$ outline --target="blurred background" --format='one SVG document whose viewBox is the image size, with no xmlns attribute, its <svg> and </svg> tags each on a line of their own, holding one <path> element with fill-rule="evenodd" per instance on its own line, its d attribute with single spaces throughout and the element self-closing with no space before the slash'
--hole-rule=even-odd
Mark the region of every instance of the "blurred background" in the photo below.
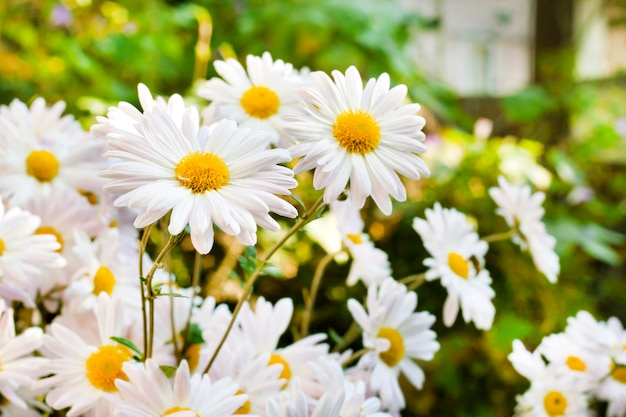
<svg viewBox="0 0 626 417">
<path fill-rule="evenodd" d="M 70 112 L 87 128 L 110 106 L 126 100 L 137 105 L 136 85 L 142 81 L 157 95 L 181 94 L 192 103 L 205 104 L 193 94 L 196 82 L 214 76 L 213 60 L 271 52 L 272 56 L 312 70 L 342 70 L 355 64 L 365 78 L 388 72 L 394 84 L 406 83 L 412 100 L 423 105 L 429 151 L 425 157 L 433 173 L 430 179 L 406 182 L 409 199 L 386 218 L 367 205 L 364 218 L 375 245 L 388 253 L 396 279 L 424 271 L 422 261 L 427 255 L 410 224 L 437 200 L 445 207 L 454 207 L 475 219 L 481 237 L 506 230 L 488 193 L 501 172 L 546 193 L 544 221 L 556 240 L 562 268 L 558 284 L 552 285 L 536 271 L 529 257 L 509 242 L 492 243 L 485 263 L 494 280 L 496 317 L 492 330 L 481 332 L 459 320 L 452 328 L 443 328 L 440 318 L 445 292 L 436 281 L 418 287 L 419 307 L 440 317 L 435 325 L 442 348 L 431 363 L 422 363 L 427 375 L 425 389 L 416 392 L 407 383 L 407 416 L 511 416 L 516 396 L 528 387 L 507 361 L 512 339 L 519 338 L 532 350 L 546 334 L 563 331 L 568 317 L 585 308 L 601 321 L 615 315 L 626 324 L 626 25 L 626 1 L 622 0 L 256 0 L 145 0 L 123 1 L 81 0 L 0 0 L 0 105 L 17 98 L 28 103 L 40 95 L 50 103 L 64 99 Z M 256 292 L 272 299 L 291 295 L 297 304 L 302 302 L 302 288 L 309 285 L 315 263 L 325 255 L 319 245 L 303 234 L 278 255 L 282 276 L 262 278 Z M 346 298 L 364 296 L 363 286 L 344 287 L 349 264 L 332 264 L 326 271 L 312 330 L 342 334 L 349 326 Z M 203 262 L 206 287 L 219 269 L 221 256 L 232 251 L 234 243 L 225 239 Z M 172 265 L 184 282 L 189 254 L 184 244 Z"/>
</svg>

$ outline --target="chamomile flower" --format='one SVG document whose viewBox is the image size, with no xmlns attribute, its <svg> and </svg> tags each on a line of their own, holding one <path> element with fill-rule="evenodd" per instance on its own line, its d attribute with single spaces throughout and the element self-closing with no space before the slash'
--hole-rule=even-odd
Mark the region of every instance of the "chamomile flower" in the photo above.
<svg viewBox="0 0 626 417">
<path fill-rule="evenodd" d="M 109 295 L 118 295 L 123 302 L 127 313 L 126 320 L 131 323 L 137 317 L 141 307 L 140 300 L 140 283 L 137 268 L 138 251 L 136 258 L 126 259 L 120 252 L 120 238 L 118 228 L 106 229 L 92 240 L 85 232 L 76 230 L 74 251 L 81 261 L 80 265 L 73 273 L 70 283 L 64 292 L 65 308 L 71 309 L 79 313 L 93 308 L 99 294 L 103 292 Z"/>
<path fill-rule="evenodd" d="M 405 400 L 398 381 L 399 374 L 402 372 L 409 382 L 418 389 L 422 387 L 426 375 L 413 359 L 430 360 L 439 349 L 439 344 L 436 340 L 436 334 L 430 329 L 436 318 L 428 312 L 414 312 L 417 305 L 417 293 L 407 291 L 406 287 L 392 279 L 387 279 L 379 285 L 369 286 L 366 303 L 367 310 L 354 299 L 348 300 L 348 308 L 355 320 L 363 330 L 363 345 L 371 350 L 363 356 L 358 365 L 372 369 L 370 387 L 379 394 L 384 407 L 394 413 L 405 407 Z"/>
<path fill-rule="evenodd" d="M 484 257 L 488 249 L 488 244 L 480 239 L 464 214 L 454 209 L 442 208 L 438 202 L 433 209 L 426 209 L 426 219 L 414 218 L 412 226 L 422 239 L 425 247 L 431 256 L 424 261 L 424 265 L 428 267 L 425 278 L 429 280 L 439 279 L 449 293 L 444 304 L 443 321 L 446 326 L 451 326 L 456 319 L 460 306 L 465 322 L 473 321 L 477 328 L 485 330 L 491 328 L 496 310 L 491 300 L 496 295 L 491 286 L 491 278 L 488 271 L 484 268 Z"/>
<path fill-rule="evenodd" d="M 364 88 L 360 74 L 355 67 L 349 67 L 345 74 L 333 70 L 334 83 L 324 72 L 314 72 L 310 76 L 316 88 L 303 90 L 302 96 L 305 103 L 307 114 L 290 116 L 287 130 L 301 142 L 289 148 L 294 158 L 302 157 L 294 167 L 294 172 L 298 173 L 314 169 L 313 186 L 319 190 L 324 189 L 324 202 L 329 203 L 334 202 L 350 182 L 350 197 L 358 208 L 362 208 L 367 197 L 371 196 L 381 211 L 388 216 L 392 210 L 390 196 L 399 201 L 406 200 L 406 190 L 397 173 L 414 180 L 429 175 L 429 169 L 418 156 L 426 150 L 423 143 L 425 136 L 421 130 L 425 123 L 424 117 L 416 115 L 420 108 L 418 104 L 402 104 L 407 93 L 406 86 L 400 85 L 390 89 L 390 78 L 386 73 L 375 79 L 370 79 Z"/>
<path fill-rule="evenodd" d="M 238 317 L 242 340 L 241 343 L 248 344 L 254 349 L 256 355 L 269 354 L 269 360 L 268 365 L 280 364 L 282 368 L 279 378 L 284 379 L 284 388 L 288 387 L 294 378 L 298 377 L 304 391 L 310 396 L 315 396 L 316 388 L 314 381 L 316 375 L 308 363 L 328 354 L 328 345 L 320 342 L 327 337 L 323 334 L 316 334 L 310 335 L 284 347 L 278 347 L 279 340 L 290 324 L 293 312 L 293 301 L 289 298 L 282 298 L 274 305 L 260 297 L 256 302 L 253 310 L 247 302 L 243 306 Z"/>
<path fill-rule="evenodd" d="M 531 386 L 524 394 L 517 397 L 516 416 L 523 417 L 553 417 L 558 416 L 585 417 L 591 415 L 588 409 L 588 401 L 589 397 L 580 379 L 555 371 L 555 365 L 546 365 L 538 349 L 530 353 L 520 340 L 513 340 L 513 351 L 509 354 L 508 358 L 518 373 L 530 380 Z"/>
<path fill-rule="evenodd" d="M 594 415 L 588 407 L 589 396 L 579 388 L 575 382 L 566 378 L 560 377 L 556 377 L 551 375 L 541 379 L 533 380 L 529 389 L 522 395 L 517 397 L 517 405 L 515 409 L 515 416 L 522 417 L 590 417 Z"/>
<path fill-rule="evenodd" d="M 311 407 L 306 395 L 300 386 L 300 382 L 297 377 L 288 391 L 282 392 L 278 400 L 271 398 L 267 399 L 267 417 L 333 417 L 340 416 L 341 408 L 343 404 L 345 395 L 342 388 L 338 391 L 329 392 L 325 392 L 315 404 Z"/>
<path fill-rule="evenodd" d="M 41 224 L 40 218 L 17 207 L 12 208 L 6 211 L 2 202 L 0 200 L 0 276 L 2 276 L 2 283 L 7 287 L 2 289 L 3 296 L 9 296 L 9 300 L 18 299 L 28 304 L 33 304 L 35 295 L 39 285 L 37 281 L 45 268 L 62 268 L 66 263 L 65 259 L 56 251 L 61 247 L 55 236 L 51 234 L 36 234 Z"/>
<path fill-rule="evenodd" d="M 216 71 L 222 78 L 215 77 L 200 85 L 196 94 L 219 105 L 219 112 L 223 117 L 234 120 L 241 126 L 256 130 L 261 130 L 269 132 L 272 144 L 285 147 L 291 144 L 293 140 L 284 129 L 283 115 L 298 112 L 301 106 L 297 91 L 303 86 L 303 81 L 291 64 L 285 62 L 279 59 L 273 60 L 269 52 L 265 52 L 261 57 L 250 55 L 246 56 L 246 69 L 236 60 L 231 58 L 225 61 L 217 60 L 214 64 Z"/>
<path fill-rule="evenodd" d="M 69 408 L 68 417 L 79 416 L 107 417 L 111 415 L 112 409 L 106 394 L 117 395 L 115 380 L 119 378 L 126 379 L 127 377 L 122 367 L 124 363 L 132 360 L 132 351 L 112 340 L 111 336 L 122 337 L 127 336 L 123 324 L 123 309 L 116 298 L 111 298 L 103 291 L 98 298 L 96 314 L 99 333 L 99 344 L 87 344 L 80 335 L 57 323 L 52 323 L 44 337 L 44 345 L 42 351 L 51 359 L 46 369 L 52 376 L 37 381 L 34 388 L 47 390 L 46 403 L 58 410 Z"/>
<path fill-rule="evenodd" d="M 199 117 L 195 107 L 185 108 L 182 115 L 174 117 L 162 102 L 155 101 L 150 111 L 134 114 L 138 121 L 133 126 L 136 132 L 130 131 L 127 125 L 116 120 L 100 119 L 96 132 L 106 132 L 107 157 L 118 159 L 102 175 L 113 180 L 104 186 L 108 192 L 122 195 L 114 202 L 118 206 L 126 206 L 141 210 L 134 223 L 137 228 L 146 227 L 171 212 L 168 230 L 173 235 L 181 234 L 188 224 L 193 245 L 202 254 L 209 253 L 214 241 L 213 223 L 226 233 L 234 236 L 245 245 L 255 245 L 257 225 L 272 230 L 279 230 L 279 224 L 269 215 L 270 211 L 283 216 L 295 217 L 298 210 L 274 194 L 289 194 L 289 189 L 297 185 L 289 168 L 279 165 L 290 160 L 288 152 L 282 149 L 267 149 L 269 135 L 238 128 L 234 121 L 223 120 L 208 127 L 199 125 Z"/>
<path fill-rule="evenodd" d="M 581 387 L 587 391 L 589 391 L 597 385 L 599 380 L 605 376 L 610 372 L 611 362 L 609 355 L 599 355 L 578 345 L 565 333 L 559 333 L 544 337 L 537 349 L 549 362 L 553 368 L 553 372 L 565 375 L 570 378 L 579 379 Z"/>
<path fill-rule="evenodd" d="M 331 211 L 335 216 L 343 244 L 347 247 L 353 260 L 347 279 L 347 285 L 354 285 L 359 279 L 367 286 L 380 283 L 385 279 L 391 277 L 391 267 L 386 253 L 380 249 L 375 247 L 368 234 L 363 232 L 364 224 L 361 218 L 359 209 L 352 200 L 347 199 L 344 201 L 336 201 L 330 204 Z"/>
<path fill-rule="evenodd" d="M 237 394 L 238 386 L 228 378 L 212 381 L 208 375 L 190 374 L 187 362 L 183 360 L 176 371 L 173 382 L 168 379 L 156 361 L 148 358 L 145 363 L 125 363 L 122 370 L 126 378 L 122 379 L 116 379 L 115 384 L 120 393 L 120 397 L 114 397 L 110 399 L 115 405 L 115 417 L 159 417 L 170 415 L 205 417 L 217 417 L 233 415 L 247 401 L 247 395 Z"/>
<path fill-rule="evenodd" d="M 0 195 L 15 205 L 20 205 L 32 198 L 62 188 L 69 188 L 76 192 L 83 190 L 97 192 L 101 189 L 103 182 L 97 172 L 105 168 L 106 162 L 102 157 L 103 143 L 87 133 L 80 126 L 71 116 L 61 116 L 66 105 L 60 101 L 48 108 L 43 98 L 37 98 L 29 108 L 26 104 L 16 99 L 8 106 L 0 106 L 0 154 L 3 162 L 0 167 Z"/>
<path fill-rule="evenodd" d="M 506 222 L 513 230 L 514 234 L 513 241 L 524 250 L 528 250 L 537 269 L 552 283 L 556 282 L 560 270 L 559 259 L 554 250 L 556 242 L 555 238 L 547 233 L 545 225 L 542 221 L 544 211 L 542 204 L 545 198 L 545 194 L 541 192 L 532 193 L 529 185 L 517 185 L 511 184 L 501 175 L 498 179 L 499 186 L 490 189 L 489 194 L 498 206 L 497 213 L 504 218 Z"/>
<path fill-rule="evenodd" d="M 25 412 L 29 408 L 22 395 L 26 391 L 30 390 L 36 378 L 42 376 L 45 372 L 44 366 L 47 362 L 46 358 L 36 357 L 32 353 L 41 346 L 43 341 L 43 331 L 37 327 L 31 327 L 16 336 L 13 308 L 7 308 L 3 300 L 0 300 L 0 356 L 2 363 L 0 370 L 0 394 L 5 402 L 11 403 L 15 407 Z"/>
</svg>

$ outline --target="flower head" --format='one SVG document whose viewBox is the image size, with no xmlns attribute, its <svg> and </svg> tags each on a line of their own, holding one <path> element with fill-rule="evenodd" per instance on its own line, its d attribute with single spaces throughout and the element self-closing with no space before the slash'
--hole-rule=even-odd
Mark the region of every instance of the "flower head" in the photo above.
<svg viewBox="0 0 626 417">
<path fill-rule="evenodd" d="M 490 188 L 489 193 L 498 206 L 497 213 L 502 216 L 515 233 L 513 241 L 525 250 L 529 250 L 534 263 L 538 270 L 544 274 L 550 282 L 556 282 L 558 274 L 560 270 L 559 259 L 554 250 L 556 242 L 555 238 L 547 233 L 545 225 L 542 221 L 544 210 L 542 206 L 545 196 L 542 192 L 531 193 L 529 185 L 512 185 L 503 176 L 498 177 L 499 187 Z"/>
<path fill-rule="evenodd" d="M 390 195 L 400 202 L 406 200 L 406 191 L 397 173 L 416 180 L 422 175 L 429 175 L 429 169 L 417 155 L 427 150 L 422 143 L 425 137 L 421 130 L 426 121 L 416 114 L 420 108 L 418 104 L 402 104 L 407 92 L 406 86 L 400 85 L 390 89 L 390 80 L 388 74 L 383 74 L 377 79 L 370 79 L 363 88 L 361 77 L 355 67 L 350 67 L 345 74 L 338 71 L 332 73 L 334 81 L 323 72 L 317 72 L 310 74 L 316 89 L 305 89 L 303 93 L 307 114 L 290 116 L 287 128 L 300 142 L 290 148 L 293 156 L 302 158 L 293 169 L 297 173 L 314 169 L 314 188 L 324 190 L 324 200 L 328 203 L 335 201 L 350 182 L 350 197 L 360 209 L 370 195 L 382 212 L 388 215 L 392 209 Z"/>
<path fill-rule="evenodd" d="M 414 218 L 413 227 L 423 240 L 425 247 L 432 256 L 423 262 L 429 268 L 425 275 L 427 280 L 440 279 L 442 284 L 448 291 L 448 296 L 444 305 L 443 321 L 446 326 L 451 326 L 456 319 L 460 306 L 465 322 L 473 321 L 479 329 L 491 329 L 495 313 L 495 309 L 491 300 L 495 294 L 491 286 L 491 278 L 488 271 L 484 267 L 484 259 L 488 246 L 486 242 L 481 241 L 464 214 L 454 209 L 442 208 L 438 202 L 433 209 L 426 209 L 426 219 Z"/>
<path fill-rule="evenodd" d="M 226 233 L 235 236 L 242 244 L 251 245 L 256 243 L 257 224 L 271 230 L 279 230 L 279 224 L 269 215 L 270 211 L 283 216 L 296 217 L 296 209 L 275 194 L 289 194 L 289 189 L 296 186 L 292 170 L 279 164 L 291 160 L 288 152 L 282 149 L 267 149 L 269 138 L 267 134 L 237 127 L 235 121 L 223 120 L 208 127 L 200 127 L 197 110 L 193 107 L 185 108 L 181 114 L 180 106 L 173 106 L 172 114 L 162 99 L 151 103 L 152 108 L 141 116 L 129 110 L 128 117 L 134 117 L 137 123 L 133 124 L 114 111 L 115 119 L 100 119 L 101 126 L 95 132 L 106 132 L 107 156 L 118 159 L 102 175 L 113 180 L 104 186 L 107 191 L 121 195 L 114 203 L 119 206 L 126 206 L 141 210 L 134 223 L 138 229 L 147 226 L 171 212 L 168 230 L 173 235 L 180 234 L 188 224 L 193 245 L 202 254 L 209 253 L 214 241 L 214 224 Z"/>
<path fill-rule="evenodd" d="M 366 304 L 367 310 L 354 299 L 348 300 L 348 308 L 355 320 L 363 330 L 363 345 L 372 350 L 363 356 L 359 365 L 372 368 L 370 387 L 379 393 L 384 407 L 393 412 L 405 407 L 405 401 L 398 382 L 399 373 L 402 372 L 413 386 L 421 388 L 425 377 L 424 372 L 413 360 L 415 359 L 430 360 L 439 349 L 439 344 L 436 340 L 436 334 L 430 329 L 436 318 L 428 312 L 414 312 L 417 305 L 417 293 L 407 291 L 405 286 L 390 278 L 377 285 L 369 286 Z"/>
<path fill-rule="evenodd" d="M 287 146 L 292 143 L 292 139 L 285 130 L 282 115 L 298 112 L 301 105 L 297 93 L 303 83 L 301 78 L 291 65 L 280 60 L 273 60 L 269 52 L 265 52 L 262 56 L 247 55 L 246 60 L 247 71 L 236 59 L 219 60 L 214 63 L 215 69 L 222 78 L 213 78 L 199 86 L 198 95 L 210 100 L 215 104 L 219 105 L 219 115 L 234 120 L 241 126 L 269 132 L 271 136 L 271 143 L 275 145 Z"/>
</svg>

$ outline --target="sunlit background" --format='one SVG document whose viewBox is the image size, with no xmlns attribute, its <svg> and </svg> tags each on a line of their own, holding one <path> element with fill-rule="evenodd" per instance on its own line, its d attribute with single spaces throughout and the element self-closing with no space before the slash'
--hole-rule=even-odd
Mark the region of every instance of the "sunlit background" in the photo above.
<svg viewBox="0 0 626 417">
<path fill-rule="evenodd" d="M 189 103 L 207 104 L 194 94 L 196 82 L 214 76 L 213 60 L 271 52 L 272 56 L 312 70 L 342 70 L 354 64 L 366 78 L 388 72 L 394 83 L 406 83 L 412 100 L 423 105 L 429 151 L 426 158 L 433 175 L 427 180 L 407 181 L 408 202 L 398 205 L 391 217 L 383 217 L 374 207 L 366 206 L 366 225 L 376 245 L 388 253 L 396 279 L 424 271 L 422 261 L 427 255 L 410 222 L 439 200 L 444 207 L 455 207 L 475 220 L 480 236 L 504 231 L 505 222 L 494 216 L 495 205 L 486 192 L 500 173 L 546 193 L 545 218 L 549 232 L 557 238 L 562 271 L 557 285 L 549 284 L 535 269 L 529 257 L 509 243 L 493 243 L 485 263 L 494 280 L 496 317 L 492 330 L 483 333 L 459 320 L 452 329 L 439 323 L 445 290 L 431 282 L 418 287 L 419 307 L 439 316 L 435 329 L 442 347 L 432 362 L 422 364 L 427 374 L 425 389 L 417 391 L 407 385 L 407 416 L 508 416 L 527 384 L 506 359 L 513 339 L 520 338 L 532 349 L 546 334 L 563 331 L 566 318 L 585 308 L 602 321 L 613 315 L 626 323 L 626 234 L 626 0 L 362 0 L 198 1 L 0 0 L 0 105 L 17 98 L 28 103 L 40 95 L 50 103 L 64 99 L 68 113 L 79 119 L 85 128 L 119 101 L 137 102 L 136 85 L 143 81 L 156 95 L 182 94 Z M 303 288 L 308 286 L 313 272 L 310 265 L 323 256 L 322 244 L 303 233 L 276 256 L 282 276 L 262 278 L 256 291 L 272 300 L 288 295 L 301 305 Z M 332 263 L 323 282 L 312 329 L 342 333 L 349 326 L 346 298 L 364 296 L 363 287 L 344 287 L 348 263 Z M 240 287 L 228 272 L 244 249 L 225 237 L 203 261 L 204 290 L 230 301 Z M 183 245 L 171 265 L 183 284 L 188 274 L 187 259 L 193 248 Z M 262 234 L 259 247 L 274 236 Z M 301 192 L 314 194 L 305 184 Z"/>
</svg>

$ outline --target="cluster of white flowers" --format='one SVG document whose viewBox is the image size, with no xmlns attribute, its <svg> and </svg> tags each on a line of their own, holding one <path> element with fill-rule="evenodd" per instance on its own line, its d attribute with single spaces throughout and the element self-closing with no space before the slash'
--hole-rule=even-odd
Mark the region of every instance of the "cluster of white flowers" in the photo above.
<svg viewBox="0 0 626 417">
<path fill-rule="evenodd" d="M 156 416 L 222 417 L 237 414 L 276 417 L 383 417 L 398 413 L 407 405 L 398 380 L 401 374 L 417 389 L 424 385 L 425 374 L 416 361 L 430 361 L 440 348 L 432 327 L 436 316 L 417 310 L 417 294 L 393 278 L 388 255 L 373 244 L 359 212 L 369 197 L 386 216 L 392 212 L 392 198 L 402 202 L 408 197 L 400 175 L 413 180 L 430 174 L 419 155 L 426 151 L 418 104 L 406 104 L 406 86 L 391 87 L 387 73 L 364 83 L 354 66 L 344 73 L 302 72 L 266 53 L 261 57 L 248 56 L 246 69 L 234 59 L 214 63 L 219 76 L 200 85 L 197 94 L 212 101 L 204 109 L 186 105 L 181 95 L 155 98 L 145 84 L 137 87 L 141 110 L 126 102 L 111 108 L 87 133 L 71 116 L 62 116 L 63 102 L 49 107 L 39 98 L 29 107 L 17 100 L 0 108 L 0 312 L 0 415 L 39 415 L 64 409 L 68 416 Z M 346 284 L 361 282 L 368 288 L 364 304 L 351 298 L 346 306 L 362 333 L 363 352 L 333 352 L 325 334 L 290 336 L 295 306 L 289 297 L 272 303 L 260 296 L 251 301 L 242 298 L 233 310 L 209 296 L 199 297 L 197 288 L 177 288 L 175 275 L 163 268 L 162 258 L 151 259 L 137 229 L 144 229 L 144 238 L 158 221 L 170 235 L 170 243 L 187 233 L 198 254 L 209 254 L 221 232 L 250 247 L 257 243 L 257 227 L 277 232 L 282 226 L 271 214 L 290 219 L 300 215 L 288 197 L 298 184 L 294 175 L 311 170 L 314 189 L 324 192 L 318 203 L 328 205 L 332 226 L 320 219 L 308 225 L 310 235 L 337 237 L 326 249 L 333 255 L 345 248 L 353 260 Z M 442 318 L 450 327 L 461 309 L 465 321 L 473 321 L 479 329 L 490 329 L 495 313 L 490 275 L 484 266 L 488 244 L 479 238 L 463 213 L 437 205 L 412 223 L 432 257 L 425 260 L 427 281 L 439 278 L 448 291 Z M 538 268 L 554 282 L 559 269 L 553 241 L 542 222 L 542 195 L 530 195 L 530 188 L 510 185 L 502 178 L 491 194 L 514 234 L 515 242 L 529 249 Z M 12 304 L 31 308 L 34 313 L 22 332 L 16 335 Z M 598 392 L 610 396 L 611 387 Z"/>
<path fill-rule="evenodd" d="M 522 395 L 518 396 L 516 412 L 518 416 L 549 417 L 557 416 L 570 417 L 595 416 L 589 405 L 593 401 L 607 402 L 606 416 L 611 417 L 620 417 L 626 413 L 626 332 L 621 322 L 614 316 L 605 321 L 597 321 L 589 312 L 581 311 L 574 317 L 568 318 L 567 326 L 564 332 L 544 337 L 540 344 L 532 353 L 527 350 L 521 341 L 515 339 L 509 359 L 516 370 L 530 381 L 530 388 Z"/>
</svg>

